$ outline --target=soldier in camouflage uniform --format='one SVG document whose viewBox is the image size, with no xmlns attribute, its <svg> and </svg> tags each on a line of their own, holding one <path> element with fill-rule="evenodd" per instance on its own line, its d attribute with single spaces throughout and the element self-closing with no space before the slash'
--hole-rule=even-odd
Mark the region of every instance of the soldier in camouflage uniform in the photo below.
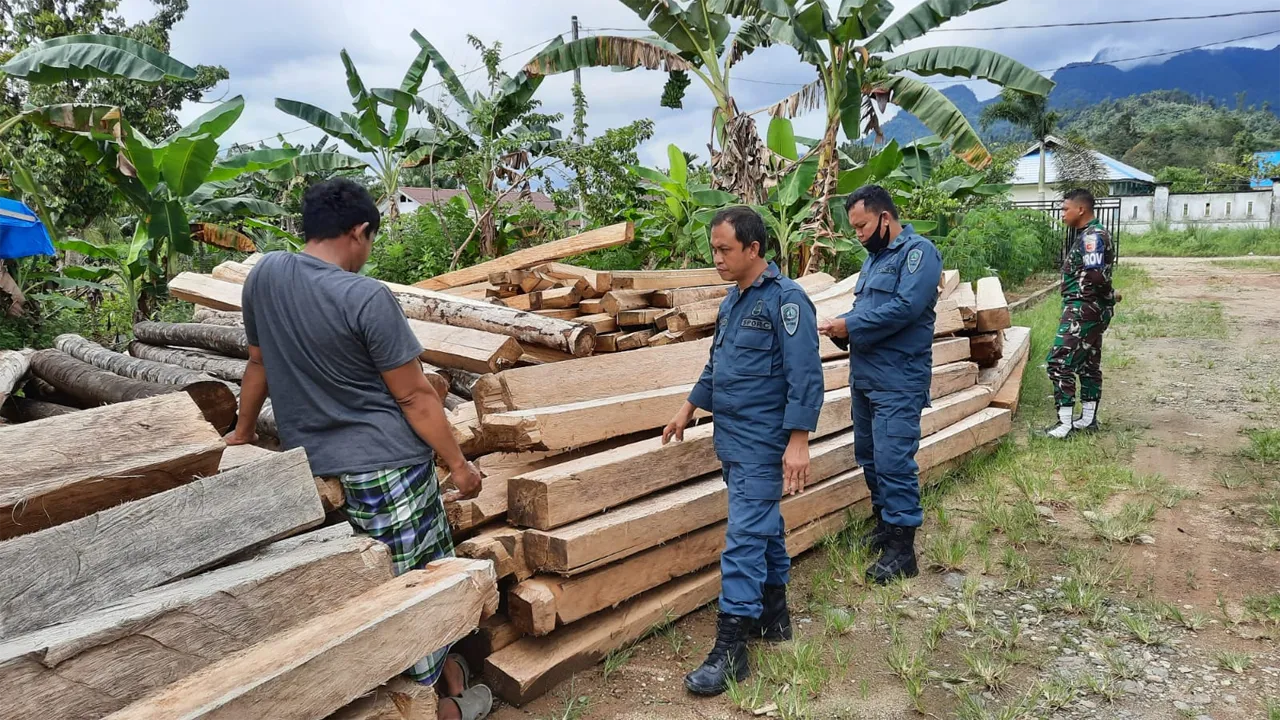
<svg viewBox="0 0 1280 720">
<path fill-rule="evenodd" d="M 1064 223 L 1074 230 L 1074 236 L 1065 255 L 1061 288 L 1064 306 L 1055 342 L 1047 357 L 1047 372 L 1053 385 L 1059 423 L 1044 431 L 1048 436 L 1062 440 L 1074 432 L 1097 430 L 1097 411 L 1102 385 L 1101 356 L 1103 335 L 1111 321 L 1117 299 L 1112 283 L 1115 250 L 1111 237 L 1094 216 L 1094 196 L 1085 189 L 1075 189 L 1065 194 L 1062 204 Z M 1079 379 L 1082 416 L 1073 420 L 1077 374 Z"/>
</svg>

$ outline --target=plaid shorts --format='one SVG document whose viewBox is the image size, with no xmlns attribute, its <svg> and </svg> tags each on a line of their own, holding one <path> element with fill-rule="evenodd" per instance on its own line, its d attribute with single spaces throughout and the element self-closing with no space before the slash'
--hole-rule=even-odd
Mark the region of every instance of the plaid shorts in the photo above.
<svg viewBox="0 0 1280 720">
<path fill-rule="evenodd" d="M 393 572 L 397 575 L 424 567 L 431 561 L 454 556 L 453 540 L 432 463 L 365 473 L 343 475 L 339 478 L 345 494 L 345 511 L 349 520 L 355 527 L 387 545 L 391 551 Z M 434 684 L 438 679 L 450 647 L 444 647 L 422 659 L 404 674 L 421 684 Z"/>
</svg>

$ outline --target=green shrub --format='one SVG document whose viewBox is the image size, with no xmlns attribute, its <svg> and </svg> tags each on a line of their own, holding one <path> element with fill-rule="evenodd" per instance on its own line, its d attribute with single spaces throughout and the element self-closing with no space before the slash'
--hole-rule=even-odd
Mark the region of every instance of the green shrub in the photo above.
<svg viewBox="0 0 1280 720">
<path fill-rule="evenodd" d="M 1165 226 L 1157 226 L 1146 233 L 1138 235 L 1122 234 L 1119 245 L 1121 256 L 1210 257 L 1280 254 L 1280 228 L 1210 229 L 1193 225 L 1183 230 L 1172 230 Z"/>
<path fill-rule="evenodd" d="M 468 214 L 465 202 L 443 204 L 444 223 L 436 213 L 427 208 L 398 217 L 392 226 L 384 229 L 374 243 L 369 262 L 372 267 L 368 273 L 377 279 L 402 284 L 411 284 L 448 271 L 454 250 L 453 242 L 462 243 L 475 225 Z M 457 266 L 464 267 L 480 262 L 479 249 L 479 237 L 472 239 Z"/>
<path fill-rule="evenodd" d="M 944 268 L 960 270 L 962 279 L 969 281 L 995 274 L 1001 278 L 1006 288 L 1018 285 L 1033 274 L 1054 268 L 1059 260 L 1064 234 L 1060 225 L 1043 212 L 1032 210 L 991 205 L 977 208 L 965 214 L 960 223 L 949 235 L 935 240 L 943 256 Z"/>
</svg>

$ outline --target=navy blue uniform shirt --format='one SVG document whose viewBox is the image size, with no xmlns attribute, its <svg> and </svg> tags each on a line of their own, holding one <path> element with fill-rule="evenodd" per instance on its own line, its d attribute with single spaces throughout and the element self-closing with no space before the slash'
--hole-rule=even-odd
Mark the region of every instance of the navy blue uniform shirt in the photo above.
<svg viewBox="0 0 1280 720">
<path fill-rule="evenodd" d="M 759 463 L 780 463 L 792 430 L 815 431 L 824 396 L 824 387 L 814 305 L 799 284 L 783 276 L 773 262 L 744 292 L 734 285 L 720 306 L 716 330 L 708 362 L 688 401 L 713 414 L 715 447 L 719 458 L 726 462 Z"/>
<path fill-rule="evenodd" d="M 862 267 L 855 289 L 855 303 L 851 311 L 843 315 L 849 335 L 847 341 L 841 340 L 837 344 L 850 350 L 850 385 L 859 390 L 879 390 L 928 391 L 932 378 L 932 346 L 936 315 L 937 287 L 942 273 L 942 260 L 939 251 L 929 240 L 915 233 L 911 225 L 906 225 L 897 238 L 881 251 L 871 254 Z"/>
</svg>

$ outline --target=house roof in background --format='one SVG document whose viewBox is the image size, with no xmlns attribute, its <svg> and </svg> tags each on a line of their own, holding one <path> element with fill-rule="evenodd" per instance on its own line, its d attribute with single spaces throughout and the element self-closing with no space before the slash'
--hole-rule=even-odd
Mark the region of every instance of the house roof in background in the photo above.
<svg viewBox="0 0 1280 720">
<path fill-rule="evenodd" d="M 1106 180 L 1110 182 L 1127 181 L 1154 183 L 1154 177 L 1149 174 L 1095 150 L 1090 151 L 1107 171 Z M 1039 147 L 1033 146 L 1018 160 L 1013 177 L 1010 182 L 1015 185 L 1037 185 L 1039 172 Z M 1046 184 L 1053 184 L 1058 182 L 1057 168 L 1054 159 L 1054 147 L 1064 144 L 1062 140 L 1053 136 L 1048 136 L 1045 141 L 1048 148 L 1046 166 Z"/>
<path fill-rule="evenodd" d="M 429 205 L 448 202 L 453 197 L 466 194 L 462 189 L 425 188 L 421 187 L 400 187 L 401 193 L 421 205 Z M 516 190 L 508 190 L 502 197 L 500 201 L 502 205 L 514 205 L 522 200 L 526 200 L 539 210 L 547 212 L 556 210 L 555 205 L 550 197 L 540 192 L 532 191 L 524 194 Z"/>
<path fill-rule="evenodd" d="M 1273 150 L 1269 151 L 1263 151 L 1255 153 L 1255 158 L 1264 163 L 1275 164 L 1280 164 L 1280 150 Z M 1251 181 L 1251 187 L 1259 189 L 1273 187 L 1273 180 L 1270 178 L 1256 178 Z"/>
</svg>

